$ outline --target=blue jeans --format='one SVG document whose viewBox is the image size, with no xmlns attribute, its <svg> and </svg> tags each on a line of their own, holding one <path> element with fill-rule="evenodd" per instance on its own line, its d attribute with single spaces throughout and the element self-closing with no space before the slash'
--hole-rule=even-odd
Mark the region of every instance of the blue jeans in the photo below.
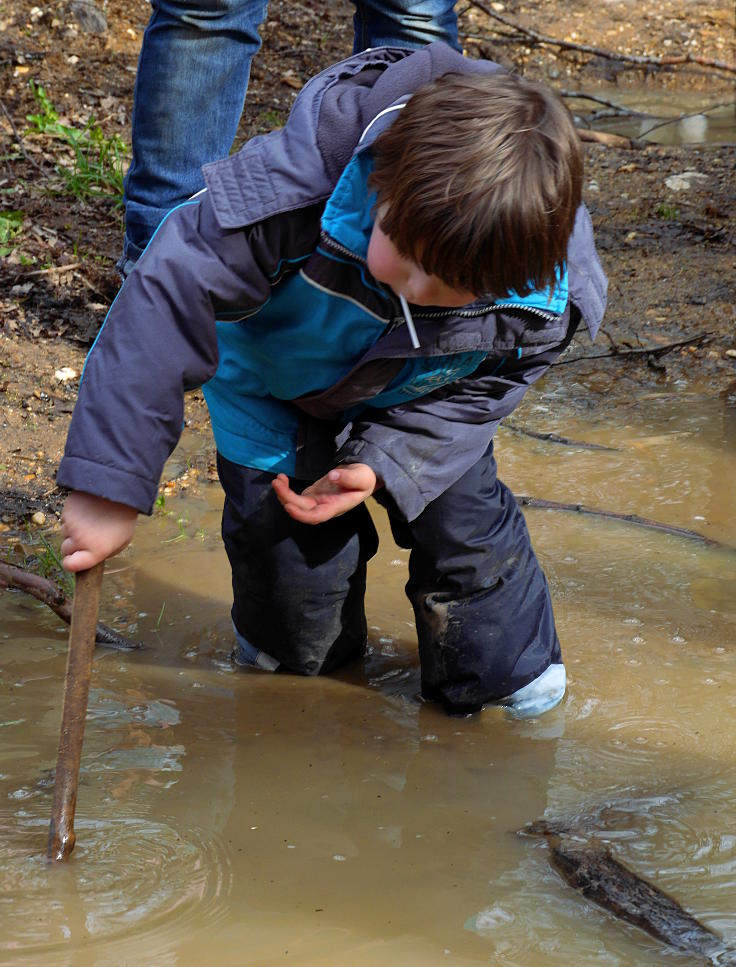
<svg viewBox="0 0 736 967">
<path fill-rule="evenodd" d="M 266 17 L 268 0 L 152 0 L 153 12 L 143 38 L 135 86 L 132 125 L 133 159 L 125 181 L 125 236 L 123 260 L 136 261 L 166 212 L 204 187 L 201 166 L 229 154 L 243 110 L 252 60 L 260 46 L 259 26 Z M 354 52 L 373 46 L 394 45 L 417 48 L 435 40 L 443 40 L 459 49 L 453 0 L 356 0 Z"/>
</svg>

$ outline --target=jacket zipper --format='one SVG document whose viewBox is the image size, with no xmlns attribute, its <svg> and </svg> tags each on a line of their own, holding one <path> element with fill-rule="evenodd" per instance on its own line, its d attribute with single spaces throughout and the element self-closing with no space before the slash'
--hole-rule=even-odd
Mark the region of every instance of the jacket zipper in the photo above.
<svg viewBox="0 0 736 967">
<path fill-rule="evenodd" d="M 432 312 L 416 312 L 412 315 L 417 319 L 428 320 L 446 318 L 452 316 L 467 318 L 473 318 L 487 314 L 490 310 L 517 310 L 525 312 L 551 322 L 559 318 L 558 314 L 545 311 L 537 307 L 528 306 L 521 303 L 488 303 L 476 309 L 450 309 Z M 358 255 L 322 231 L 321 236 L 321 242 L 327 247 L 345 256 L 367 268 L 367 260 L 363 257 Z"/>
</svg>

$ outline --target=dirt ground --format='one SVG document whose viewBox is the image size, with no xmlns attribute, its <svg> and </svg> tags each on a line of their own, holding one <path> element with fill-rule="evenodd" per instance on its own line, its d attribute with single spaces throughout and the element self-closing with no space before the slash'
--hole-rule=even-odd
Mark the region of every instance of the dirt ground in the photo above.
<svg viewBox="0 0 736 967">
<path fill-rule="evenodd" d="M 16 0 L 0 3 L 0 57 L 2 72 L 0 183 L 5 234 L 0 234 L 0 434 L 0 529 L 7 547 L 35 529 L 53 528 L 63 497 L 54 481 L 85 355 L 119 286 L 114 264 L 121 248 L 122 210 L 110 197 L 74 197 L 55 168 L 66 160 L 61 142 L 26 119 L 40 109 L 29 82 L 42 85 L 62 124 L 81 131 L 92 116 L 107 140 L 117 134 L 129 145 L 129 122 L 137 56 L 149 9 L 144 0 L 111 0 L 104 9 L 108 27 L 91 33 L 89 0 L 34 5 Z M 611 281 L 609 311 L 596 347 L 573 345 L 572 354 L 604 353 L 608 389 L 622 376 L 628 393 L 646 385 L 678 387 L 694 379 L 736 403 L 735 253 L 734 180 L 736 144 L 662 147 L 635 142 L 627 147 L 586 143 L 586 196 L 595 224 L 599 249 Z M 659 0 L 648 9 L 630 0 L 549 0 L 494 2 L 458 5 L 462 35 L 468 57 L 487 56 L 559 88 L 590 93 L 603 89 L 664 91 L 675 100 L 681 92 L 704 92 L 711 100 L 734 101 L 734 73 L 708 64 L 734 62 L 732 4 L 719 0 L 707 12 L 692 0 Z M 272 0 L 262 49 L 254 64 L 247 106 L 237 141 L 272 127 L 283 119 L 300 86 L 316 71 L 351 52 L 352 5 Z M 197 393 L 188 400 L 187 419 L 196 432 L 206 433 L 206 410 Z M 681 60 L 686 53 L 691 61 L 663 66 L 628 61 L 626 57 Z M 193 472 L 211 476 L 209 459 Z M 679 183 L 667 180 L 686 172 L 697 172 Z M 539 40 L 540 36 L 566 42 L 567 48 Z"/>
</svg>

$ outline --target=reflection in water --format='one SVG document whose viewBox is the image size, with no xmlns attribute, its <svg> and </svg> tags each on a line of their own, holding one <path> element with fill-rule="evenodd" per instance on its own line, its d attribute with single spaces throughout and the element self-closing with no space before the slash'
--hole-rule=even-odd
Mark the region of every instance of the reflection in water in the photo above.
<svg viewBox="0 0 736 967">
<path fill-rule="evenodd" d="M 44 609 L 13 594 L 0 598 L 0 964 L 61 965 L 177 964 L 374 964 L 643 965 L 685 962 L 639 931 L 619 924 L 568 888 L 549 866 L 543 842 L 516 837 L 516 829 L 543 815 L 581 825 L 632 869 L 655 882 L 728 940 L 736 941 L 736 822 L 733 817 L 736 680 L 736 554 L 618 522 L 532 509 L 526 516 L 550 580 L 571 684 L 564 705 L 537 722 L 510 722 L 496 709 L 468 719 L 452 719 L 421 701 L 413 619 L 403 595 L 407 555 L 385 538 L 369 578 L 370 653 L 338 677 L 314 680 L 233 670 L 229 662 L 229 575 L 217 536 L 219 493 L 212 489 L 143 524 L 133 550 L 108 569 L 103 607 L 150 645 L 140 653 L 96 652 L 76 823 L 78 844 L 68 866 L 48 867 L 43 859 L 50 809 L 67 633 Z M 734 418 L 722 401 L 663 397 L 619 402 L 607 398 L 605 422 L 551 385 L 532 397 L 522 414 L 534 429 L 618 448 L 596 452 L 501 431 L 497 450 L 501 473 L 518 492 L 656 518 L 736 546 Z"/>
</svg>

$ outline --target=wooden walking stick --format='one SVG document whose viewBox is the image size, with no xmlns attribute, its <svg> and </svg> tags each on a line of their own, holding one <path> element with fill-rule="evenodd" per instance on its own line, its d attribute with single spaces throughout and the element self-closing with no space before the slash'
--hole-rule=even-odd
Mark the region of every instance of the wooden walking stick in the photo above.
<svg viewBox="0 0 736 967">
<path fill-rule="evenodd" d="M 65 683 L 62 715 L 47 854 L 48 859 L 57 862 L 66 860 L 73 850 L 76 838 L 73 827 L 80 765 L 89 692 L 100 592 L 105 562 L 101 562 L 90 569 L 76 574 Z"/>
</svg>

